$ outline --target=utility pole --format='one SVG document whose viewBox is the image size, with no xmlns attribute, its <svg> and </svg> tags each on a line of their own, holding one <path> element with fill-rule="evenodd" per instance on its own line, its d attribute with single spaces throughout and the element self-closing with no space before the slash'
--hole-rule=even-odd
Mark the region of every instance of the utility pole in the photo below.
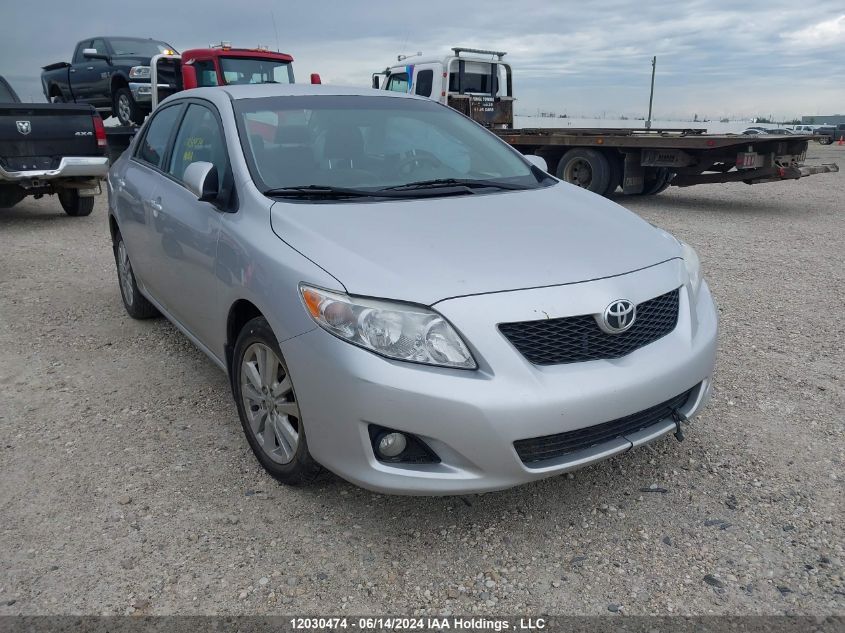
<svg viewBox="0 0 845 633">
<path fill-rule="evenodd" d="M 648 117 L 646 123 L 646 129 L 651 129 L 652 109 L 654 91 L 654 87 L 656 64 L 656 55 L 652 59 L 652 68 L 651 87 L 649 103 Z"/>
</svg>

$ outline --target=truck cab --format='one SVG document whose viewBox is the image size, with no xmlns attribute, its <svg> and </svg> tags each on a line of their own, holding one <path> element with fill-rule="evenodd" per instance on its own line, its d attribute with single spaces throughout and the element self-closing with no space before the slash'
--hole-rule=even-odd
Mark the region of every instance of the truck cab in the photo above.
<svg viewBox="0 0 845 633">
<path fill-rule="evenodd" d="M 373 88 L 413 94 L 434 99 L 457 110 L 486 127 L 498 129 L 509 129 L 513 127 L 513 91 L 511 65 L 503 61 L 506 52 L 458 47 L 454 47 L 451 54 L 444 57 L 424 57 L 420 52 L 413 56 L 397 56 L 397 63 L 372 76 Z"/>
</svg>

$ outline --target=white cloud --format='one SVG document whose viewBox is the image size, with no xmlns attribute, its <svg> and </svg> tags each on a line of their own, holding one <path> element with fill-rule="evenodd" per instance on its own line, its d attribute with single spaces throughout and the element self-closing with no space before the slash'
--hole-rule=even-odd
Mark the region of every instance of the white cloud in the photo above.
<svg viewBox="0 0 845 633">
<path fill-rule="evenodd" d="M 836 47 L 845 44 L 845 13 L 834 18 L 816 23 L 796 31 L 783 34 L 784 39 L 794 45 L 811 48 Z"/>
</svg>

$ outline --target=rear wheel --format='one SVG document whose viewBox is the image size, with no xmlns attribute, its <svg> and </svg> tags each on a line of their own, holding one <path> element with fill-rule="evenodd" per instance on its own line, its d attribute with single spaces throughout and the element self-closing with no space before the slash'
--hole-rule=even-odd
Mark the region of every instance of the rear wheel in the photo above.
<svg viewBox="0 0 845 633">
<path fill-rule="evenodd" d="M 819 143 L 823 145 L 828 145 L 832 143 L 832 138 L 827 136 L 821 136 L 819 140 Z"/>
<path fill-rule="evenodd" d="M 608 185 L 603 195 L 607 197 L 613 194 L 623 184 L 624 162 L 624 158 L 615 152 L 606 155 L 609 165 L 609 176 Z"/>
<path fill-rule="evenodd" d="M 159 315 L 158 310 L 139 292 L 125 244 L 121 235 L 117 232 L 114 243 L 114 251 L 119 283 L 123 302 L 127 312 L 133 319 L 148 319 Z"/>
<path fill-rule="evenodd" d="M 601 152 L 591 149 L 578 148 L 567 151 L 561 158 L 557 169 L 558 178 L 603 196 L 609 185 L 610 179 L 610 167 L 608 159 Z"/>
<path fill-rule="evenodd" d="M 644 186 L 641 195 L 656 195 L 668 188 L 674 175 L 671 171 L 664 167 L 657 168 L 646 168 L 644 179 Z"/>
<path fill-rule="evenodd" d="M 315 480 L 322 470 L 311 456 L 308 449 L 304 425 L 290 375 L 274 333 L 264 317 L 255 317 L 244 326 L 235 344 L 231 374 L 233 391 L 243 429 L 251 448 L 259 462 L 270 475 L 281 482 L 290 485 L 308 484 Z"/>
<path fill-rule="evenodd" d="M 78 190 L 74 189 L 70 189 L 59 192 L 58 196 L 62 207 L 67 215 L 77 217 L 90 215 L 94 208 L 95 198 L 92 196 L 80 196 Z"/>
</svg>

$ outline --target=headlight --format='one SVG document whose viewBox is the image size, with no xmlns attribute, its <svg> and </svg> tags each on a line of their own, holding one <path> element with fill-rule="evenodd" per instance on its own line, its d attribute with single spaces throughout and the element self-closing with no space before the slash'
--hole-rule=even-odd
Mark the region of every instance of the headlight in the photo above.
<svg viewBox="0 0 845 633">
<path fill-rule="evenodd" d="M 695 299 L 701 286 L 702 279 L 700 263 L 700 259 L 694 249 L 686 243 L 681 242 L 682 252 L 683 258 L 692 292 L 692 298 Z"/>
<path fill-rule="evenodd" d="M 464 342 L 447 321 L 437 313 L 424 307 L 407 305 L 386 301 L 359 298 L 302 285 L 300 289 L 306 308 L 313 319 L 322 327 L 331 333 L 349 342 L 389 358 L 425 364 L 466 369 L 476 369 L 477 365 Z"/>
<path fill-rule="evenodd" d="M 150 66 L 135 66 L 130 68 L 129 75 L 129 79 L 150 79 Z"/>
</svg>

